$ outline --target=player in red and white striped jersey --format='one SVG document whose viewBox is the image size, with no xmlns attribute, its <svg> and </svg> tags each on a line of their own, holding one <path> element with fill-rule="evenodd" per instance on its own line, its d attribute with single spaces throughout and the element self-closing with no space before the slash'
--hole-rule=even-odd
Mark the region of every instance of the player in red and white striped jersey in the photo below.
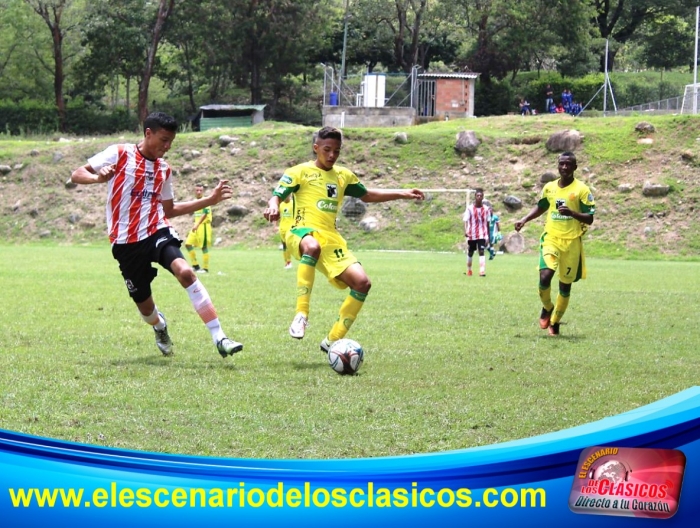
<svg viewBox="0 0 700 528">
<path fill-rule="evenodd" d="M 485 263 L 486 261 L 484 251 L 489 239 L 489 223 L 491 219 L 491 214 L 490 209 L 483 204 L 484 194 L 483 189 L 475 189 L 475 202 L 466 208 L 463 218 L 464 222 L 465 234 L 468 242 L 467 273 L 468 277 L 472 275 L 472 261 L 474 252 L 478 250 L 479 258 L 480 276 L 485 276 Z"/>
<path fill-rule="evenodd" d="M 178 128 L 177 120 L 166 114 L 157 112 L 149 115 L 144 122 L 144 138 L 137 144 L 123 144 L 113 145 L 89 159 L 87 164 L 75 170 L 71 178 L 74 183 L 83 184 L 108 183 L 108 196 L 106 210 L 107 225 L 114 258 L 118 261 L 125 284 L 143 319 L 154 328 L 157 346 L 163 355 L 170 356 L 173 352 L 165 318 L 158 310 L 152 295 L 150 284 L 158 272 L 150 263 L 157 263 L 173 274 L 187 292 L 195 309 L 209 330 L 219 353 L 225 357 L 242 350 L 243 345 L 228 338 L 223 330 L 208 292 L 184 257 L 180 249 L 182 243 L 168 219 L 211 206 L 231 197 L 231 188 L 226 180 L 220 181 L 209 196 L 186 202 L 174 202 L 170 167 L 162 157 L 170 149 Z"/>
</svg>

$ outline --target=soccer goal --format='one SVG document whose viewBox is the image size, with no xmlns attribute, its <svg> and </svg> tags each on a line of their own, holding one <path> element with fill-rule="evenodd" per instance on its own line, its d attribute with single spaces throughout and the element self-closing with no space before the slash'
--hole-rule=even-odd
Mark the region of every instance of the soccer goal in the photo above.
<svg viewBox="0 0 700 528">
<path fill-rule="evenodd" d="M 681 114 L 697 114 L 700 109 L 700 83 L 696 84 L 690 84 L 685 86 L 684 94 L 681 107 Z"/>
</svg>

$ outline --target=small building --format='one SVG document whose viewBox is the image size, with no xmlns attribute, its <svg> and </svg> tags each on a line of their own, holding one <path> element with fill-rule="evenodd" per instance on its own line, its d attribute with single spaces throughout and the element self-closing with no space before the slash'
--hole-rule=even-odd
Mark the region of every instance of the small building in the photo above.
<svg viewBox="0 0 700 528">
<path fill-rule="evenodd" d="M 451 118 L 474 117 L 475 83 L 480 74 L 472 72 L 456 73 L 438 73 L 423 73 L 418 75 L 417 116 L 419 122 L 434 120 L 443 120 Z"/>
<path fill-rule="evenodd" d="M 214 128 L 247 127 L 264 121 L 264 109 L 267 105 L 233 105 L 212 104 L 199 107 L 199 112 L 193 122 L 193 129 L 202 131 Z"/>
</svg>

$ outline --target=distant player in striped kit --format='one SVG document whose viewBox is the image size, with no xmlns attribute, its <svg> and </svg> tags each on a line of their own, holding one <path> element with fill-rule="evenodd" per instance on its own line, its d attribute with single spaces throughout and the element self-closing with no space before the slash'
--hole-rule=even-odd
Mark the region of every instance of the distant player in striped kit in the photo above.
<svg viewBox="0 0 700 528">
<path fill-rule="evenodd" d="M 468 242 L 467 261 L 467 275 L 472 277 L 472 263 L 474 251 L 478 251 L 479 257 L 479 262 L 480 276 L 484 277 L 486 274 L 485 264 L 486 266 L 485 249 L 488 245 L 489 235 L 489 224 L 491 220 L 491 210 L 483 204 L 484 197 L 484 193 L 482 189 L 475 189 L 475 202 L 468 206 L 463 217 L 464 222 L 465 236 Z"/>
<path fill-rule="evenodd" d="M 223 330 L 208 292 L 180 251 L 181 241 L 167 219 L 209 207 L 231 197 L 231 188 L 226 180 L 220 181 L 209 196 L 191 201 L 178 203 L 174 202 L 171 169 L 162 157 L 171 147 L 178 128 L 177 120 L 166 114 L 158 112 L 149 115 L 144 122 L 144 138 L 137 144 L 115 144 L 89 159 L 87 164 L 75 170 L 71 178 L 74 183 L 83 184 L 107 183 L 108 190 L 106 216 L 113 257 L 118 261 L 125 284 L 144 321 L 154 328 L 157 347 L 164 356 L 173 355 L 173 346 L 163 314 L 158 311 L 151 292 L 151 283 L 157 274 L 157 269 L 151 266 L 152 261 L 172 273 L 188 294 L 193 306 L 205 324 L 220 355 L 225 357 L 242 350 L 243 345 L 228 338 Z"/>
</svg>

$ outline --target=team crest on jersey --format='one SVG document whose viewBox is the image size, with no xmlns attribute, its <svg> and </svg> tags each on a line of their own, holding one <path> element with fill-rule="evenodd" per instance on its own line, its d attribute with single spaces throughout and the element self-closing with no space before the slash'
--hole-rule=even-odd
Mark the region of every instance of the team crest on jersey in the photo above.
<svg viewBox="0 0 700 528">
<path fill-rule="evenodd" d="M 153 181 L 155 176 L 153 171 L 146 171 L 145 174 L 147 180 L 149 181 Z"/>
<path fill-rule="evenodd" d="M 337 185 L 335 184 L 326 184 L 327 194 L 328 198 L 333 198 L 337 197 Z"/>
</svg>

